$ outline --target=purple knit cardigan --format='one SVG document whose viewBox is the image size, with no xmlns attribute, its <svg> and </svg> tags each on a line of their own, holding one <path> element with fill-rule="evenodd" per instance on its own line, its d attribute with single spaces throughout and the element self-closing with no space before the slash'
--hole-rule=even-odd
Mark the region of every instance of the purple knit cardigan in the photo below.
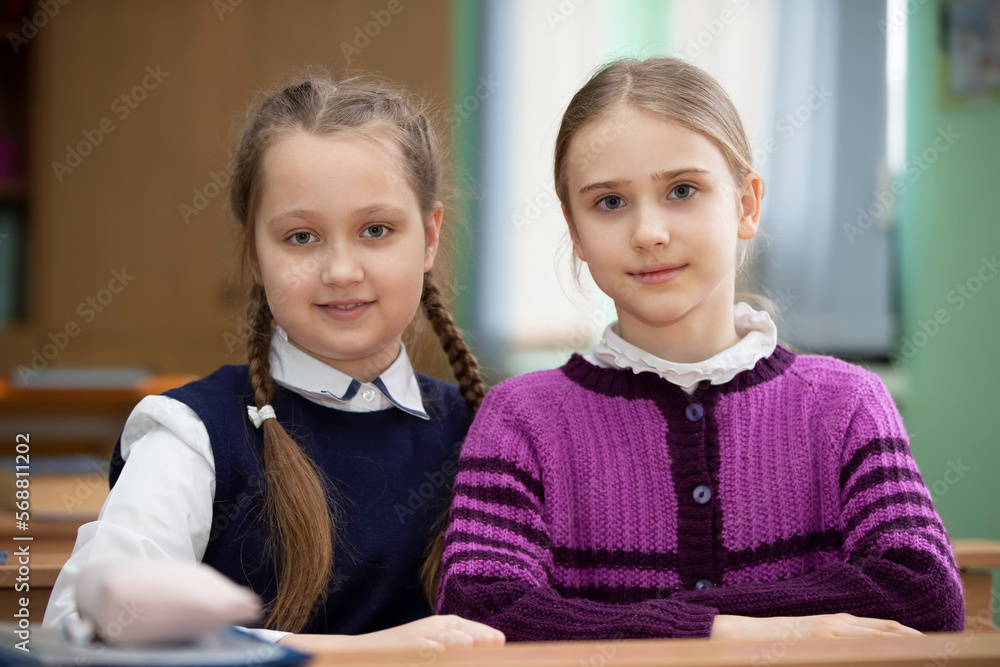
<svg viewBox="0 0 1000 667">
<path fill-rule="evenodd" d="M 963 591 L 949 539 L 912 457 L 901 418 L 880 380 L 873 373 L 828 357 L 796 355 L 782 347 L 723 386 L 702 382 L 692 395 L 651 373 L 598 368 L 576 355 L 562 368 L 516 377 L 497 386 L 487 395 L 464 444 L 446 538 L 438 610 L 481 621 L 505 632 L 509 641 L 708 636 L 716 613 L 764 617 L 845 612 L 894 620 L 923 631 L 962 631 L 964 619 Z"/>
</svg>

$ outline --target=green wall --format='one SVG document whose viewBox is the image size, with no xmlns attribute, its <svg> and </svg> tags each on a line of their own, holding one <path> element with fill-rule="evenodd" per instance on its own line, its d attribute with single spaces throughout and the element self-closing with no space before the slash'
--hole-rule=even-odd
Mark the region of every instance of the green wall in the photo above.
<svg viewBox="0 0 1000 667">
<path fill-rule="evenodd" d="M 936 3 L 929 1 L 908 17 L 906 153 L 910 172 L 899 179 L 907 188 L 902 195 L 896 229 L 900 263 L 900 291 L 902 311 L 900 351 L 910 357 L 899 362 L 908 385 L 903 415 L 916 459 L 952 538 L 985 538 L 1000 540 L 1000 505 L 996 493 L 1000 475 L 1000 348 L 1000 275 L 982 262 L 1000 254 L 1000 107 L 998 103 L 946 108 L 941 101 L 938 55 Z M 942 138 L 951 132 L 951 144 Z"/>
</svg>

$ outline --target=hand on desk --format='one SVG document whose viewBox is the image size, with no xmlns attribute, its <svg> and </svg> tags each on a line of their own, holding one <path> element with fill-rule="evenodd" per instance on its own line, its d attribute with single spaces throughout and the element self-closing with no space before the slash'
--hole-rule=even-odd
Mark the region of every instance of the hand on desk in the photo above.
<svg viewBox="0 0 1000 667">
<path fill-rule="evenodd" d="M 483 624 L 452 615 L 439 615 L 421 619 L 399 626 L 361 635 L 332 635 L 302 634 L 283 637 L 278 643 L 297 650 L 312 653 L 340 650 L 347 651 L 360 650 L 399 649 L 404 648 L 442 651 L 451 646 L 503 646 L 505 639 L 503 633 Z"/>
<path fill-rule="evenodd" d="M 918 636 L 924 634 L 895 621 L 860 617 L 845 613 L 794 617 L 777 617 L 759 618 L 730 615 L 716 615 L 710 638 L 749 639 L 784 639 L 810 637 L 838 637 L 842 638 Z"/>
</svg>

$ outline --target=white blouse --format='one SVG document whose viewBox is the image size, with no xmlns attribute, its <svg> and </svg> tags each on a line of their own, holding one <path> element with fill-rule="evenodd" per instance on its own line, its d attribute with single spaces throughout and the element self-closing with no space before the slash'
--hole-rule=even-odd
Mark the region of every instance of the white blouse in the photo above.
<svg viewBox="0 0 1000 667">
<path fill-rule="evenodd" d="M 657 357 L 622 339 L 617 321 L 607 326 L 601 339 L 593 349 L 584 356 L 587 361 L 602 368 L 630 369 L 635 373 L 653 372 L 670 382 L 679 386 L 689 394 L 693 392 L 699 382 L 707 380 L 712 384 L 724 384 L 743 371 L 753 368 L 758 361 L 771 355 L 777 344 L 777 327 L 767 312 L 755 310 L 746 303 L 740 302 L 734 306 L 734 319 L 739 342 L 704 361 L 693 363 L 676 363 Z"/>
<path fill-rule="evenodd" d="M 42 624 L 47 627 L 58 627 L 64 617 L 76 614 L 75 585 L 77 574 L 84 568 L 104 562 L 131 560 L 201 562 L 209 541 L 215 488 L 215 466 L 210 440 L 203 422 L 189 406 L 169 397 L 160 395 L 144 397 L 128 417 L 121 438 L 121 455 L 127 462 L 95 521 L 80 526 L 74 549 L 55 582 Z M 398 357 L 379 378 L 370 383 L 360 383 L 293 346 L 279 328 L 271 343 L 272 374 L 276 383 L 320 405 L 344 411 L 363 412 L 395 408 L 428 419 L 413 368 L 402 345 Z M 289 633 L 264 630 L 251 630 L 258 636 L 272 642 Z"/>
</svg>

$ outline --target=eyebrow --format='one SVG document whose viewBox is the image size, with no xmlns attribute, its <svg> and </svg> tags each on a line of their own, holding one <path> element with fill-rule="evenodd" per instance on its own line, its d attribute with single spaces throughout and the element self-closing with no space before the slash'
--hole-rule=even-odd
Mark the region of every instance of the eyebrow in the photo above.
<svg viewBox="0 0 1000 667">
<path fill-rule="evenodd" d="M 357 209 L 352 213 L 352 217 L 360 218 L 384 215 L 395 215 L 406 216 L 406 211 L 399 206 L 388 204 L 380 203 Z"/>
<path fill-rule="evenodd" d="M 394 205 L 383 203 L 379 203 L 357 209 L 350 213 L 351 218 L 364 218 L 383 215 L 406 215 L 405 210 L 400 207 Z M 271 219 L 268 224 L 273 224 L 278 221 L 285 218 L 301 218 L 306 220 L 310 220 L 316 217 L 316 212 L 306 209 L 295 209 L 278 214 Z"/>
<path fill-rule="evenodd" d="M 655 173 L 651 177 L 651 181 L 671 180 L 680 176 L 688 174 L 706 174 L 710 173 L 708 170 L 697 167 L 685 167 L 673 170 L 666 170 Z M 627 179 L 614 179 L 616 180 L 605 181 L 589 184 L 581 188 L 578 194 L 582 195 L 590 191 L 600 189 L 617 189 L 622 188 L 631 184 L 631 180 Z"/>
<path fill-rule="evenodd" d="M 670 170 L 665 170 L 655 174 L 650 178 L 654 181 L 671 180 L 686 174 L 706 174 L 711 173 L 707 169 L 696 167 L 685 167 L 680 169 Z"/>
</svg>

